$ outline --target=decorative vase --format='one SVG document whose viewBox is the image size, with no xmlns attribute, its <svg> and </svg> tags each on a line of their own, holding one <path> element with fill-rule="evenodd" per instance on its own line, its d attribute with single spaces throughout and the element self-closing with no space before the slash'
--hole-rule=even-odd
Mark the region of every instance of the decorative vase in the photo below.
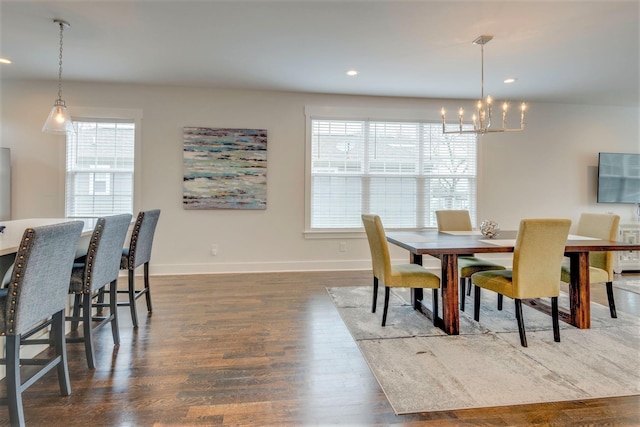
<svg viewBox="0 0 640 427">
<path fill-rule="evenodd" d="M 499 233 L 500 229 L 496 221 L 490 220 L 483 220 L 480 226 L 480 230 L 481 232 L 485 237 L 492 238 L 496 237 Z"/>
</svg>

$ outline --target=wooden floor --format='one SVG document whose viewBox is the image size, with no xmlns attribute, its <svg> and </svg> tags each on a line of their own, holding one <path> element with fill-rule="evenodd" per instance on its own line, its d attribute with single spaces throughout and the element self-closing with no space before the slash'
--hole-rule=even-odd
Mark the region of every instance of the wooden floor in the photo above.
<svg viewBox="0 0 640 427">
<path fill-rule="evenodd" d="M 161 276 L 152 277 L 154 313 L 150 318 L 142 311 L 140 329 L 132 330 L 128 307 L 119 308 L 121 345 L 114 349 L 109 328 L 103 328 L 97 335 L 97 370 L 87 371 L 82 344 L 68 344 L 72 396 L 60 397 L 55 371 L 30 387 L 23 396 L 27 426 L 183 426 L 254 425 L 258 426 L 391 425 L 478 425 L 513 426 L 536 425 L 640 425 L 640 396 L 607 399 L 442 412 L 396 416 L 328 297 L 325 286 L 371 285 L 369 272 L 325 272 L 221 275 Z M 616 291 L 618 310 L 640 313 L 640 296 L 629 292 Z M 606 295 L 598 289 L 593 291 L 593 299 L 606 304 Z M 0 409 L 0 425 L 8 425 L 8 412 L 4 407 Z M 144 310 L 144 302 L 140 299 L 138 307 Z"/>
</svg>

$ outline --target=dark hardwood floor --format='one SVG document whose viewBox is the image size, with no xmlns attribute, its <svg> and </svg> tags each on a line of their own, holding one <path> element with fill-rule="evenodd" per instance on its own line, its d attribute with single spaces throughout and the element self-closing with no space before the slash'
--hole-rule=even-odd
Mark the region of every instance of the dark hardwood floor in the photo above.
<svg viewBox="0 0 640 427">
<path fill-rule="evenodd" d="M 183 426 L 254 425 L 258 426 L 391 425 L 405 426 L 424 425 L 516 426 L 533 425 L 581 426 L 586 425 L 640 425 L 640 396 L 443 412 L 396 416 L 331 302 L 324 287 L 331 286 L 371 285 L 369 272 L 315 272 L 307 273 L 235 274 L 152 277 L 153 317 L 140 312 L 140 329 L 133 330 L 127 307 L 119 309 L 121 345 L 114 349 L 109 327 L 96 333 L 96 371 L 87 371 L 82 344 L 68 344 L 72 396 L 60 397 L 55 371 L 36 383 L 23 394 L 27 426 Z M 618 290 L 616 294 L 618 310 L 640 314 L 640 295 Z M 594 289 L 592 299 L 606 304 L 606 294 L 600 289 Z M 8 411 L 3 406 L 0 410 L 0 425 L 8 425 Z M 140 299 L 138 307 L 144 311 L 144 302 Z"/>
</svg>

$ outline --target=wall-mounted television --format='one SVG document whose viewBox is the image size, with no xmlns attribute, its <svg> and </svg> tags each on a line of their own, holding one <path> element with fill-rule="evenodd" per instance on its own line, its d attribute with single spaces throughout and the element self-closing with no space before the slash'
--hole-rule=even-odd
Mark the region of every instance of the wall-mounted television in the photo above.
<svg viewBox="0 0 640 427">
<path fill-rule="evenodd" d="M 604 153 L 599 153 L 597 203 L 627 203 L 640 204 L 640 153 Z"/>
</svg>

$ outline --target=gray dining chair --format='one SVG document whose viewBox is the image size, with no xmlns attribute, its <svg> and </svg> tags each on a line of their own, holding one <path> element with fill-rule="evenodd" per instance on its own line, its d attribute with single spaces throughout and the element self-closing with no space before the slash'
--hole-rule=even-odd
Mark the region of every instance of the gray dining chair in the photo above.
<svg viewBox="0 0 640 427">
<path fill-rule="evenodd" d="M 75 252 L 83 227 L 83 221 L 71 221 L 63 223 L 26 229 L 17 252 L 11 276 L 7 288 L 0 290 L 0 334 L 6 338 L 5 358 L 0 360 L 0 364 L 6 365 L 6 398 L 1 399 L 4 404 L 8 405 L 10 425 L 24 426 L 23 392 L 52 369 L 56 368 L 61 395 L 68 396 L 71 392 L 65 342 L 65 312 L 67 304 L 67 293 Z M 53 346 L 53 356 L 49 358 L 41 357 L 30 359 L 20 357 L 21 346 L 44 344 Z M 30 377 L 24 380 L 21 369 L 24 365 L 29 367 Z M 49 339 L 39 338 L 39 332 L 47 330 L 49 327 Z M 39 366 L 34 374 L 32 366 Z"/>
<path fill-rule="evenodd" d="M 93 331 L 109 323 L 111 326 L 114 345 L 119 345 L 119 336 L 117 310 L 117 281 L 119 274 L 122 249 L 132 217 L 131 214 L 121 214 L 98 219 L 89 242 L 86 255 L 75 262 L 72 271 L 68 291 L 75 296 L 72 314 L 66 318 L 72 322 L 71 329 L 76 331 L 81 320 L 83 327 L 83 335 L 79 337 L 67 337 L 67 343 L 84 342 L 88 369 L 95 369 L 95 355 L 93 343 Z M 109 287 L 109 303 L 103 303 L 102 297 Z M 109 307 L 109 315 L 102 315 L 103 307 Z M 98 315 L 93 313 L 93 308 L 99 308 Z"/>
<path fill-rule="evenodd" d="M 128 301 L 117 302 L 119 306 L 129 306 L 134 328 L 138 328 L 138 320 L 136 308 L 136 300 L 145 294 L 148 312 L 152 313 L 152 307 L 149 278 L 149 265 L 152 249 L 154 236 L 160 213 L 160 209 L 156 209 L 139 212 L 131 234 L 129 246 L 122 249 L 120 269 L 128 271 L 128 290 L 118 290 L 118 293 L 124 293 L 128 294 Z M 135 285 L 135 271 L 139 266 L 143 266 L 143 275 L 144 287 L 138 290 Z"/>
<path fill-rule="evenodd" d="M 504 266 L 492 262 L 478 257 L 472 254 L 458 256 L 458 268 L 460 280 L 460 287 L 459 298 L 461 311 L 465 311 L 465 303 L 466 295 L 470 295 L 471 289 L 471 277 L 474 273 L 482 271 L 501 270 L 505 270 Z M 438 231 L 473 231 L 472 227 L 470 215 L 468 210 L 440 210 L 435 212 L 438 226 Z"/>
</svg>

